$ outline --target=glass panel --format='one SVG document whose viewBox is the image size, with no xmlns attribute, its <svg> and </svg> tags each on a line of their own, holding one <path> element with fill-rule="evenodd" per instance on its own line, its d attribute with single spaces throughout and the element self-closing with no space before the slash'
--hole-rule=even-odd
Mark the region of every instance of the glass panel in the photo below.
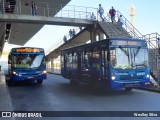
<svg viewBox="0 0 160 120">
<path fill-rule="evenodd" d="M 13 55 L 13 66 L 16 68 L 36 68 L 41 66 L 41 65 L 45 66 L 45 62 L 44 55 L 34 54 L 19 54 L 17 55 Z"/>
<path fill-rule="evenodd" d="M 125 48 L 120 46 L 119 48 L 113 48 L 112 46 L 110 53 L 111 61 L 111 65 L 113 68 L 124 69 L 131 69 L 144 68 L 148 67 L 148 50 L 144 48 L 139 47 L 137 48 Z"/>
</svg>

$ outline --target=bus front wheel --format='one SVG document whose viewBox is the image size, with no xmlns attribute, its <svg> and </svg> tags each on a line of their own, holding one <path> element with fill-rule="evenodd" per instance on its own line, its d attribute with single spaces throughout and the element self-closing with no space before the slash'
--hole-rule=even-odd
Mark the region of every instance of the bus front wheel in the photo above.
<svg viewBox="0 0 160 120">
<path fill-rule="evenodd" d="M 132 91 L 132 88 L 125 88 L 126 91 Z"/>
<path fill-rule="evenodd" d="M 38 85 L 39 84 L 42 84 L 43 80 L 37 80 Z"/>
</svg>

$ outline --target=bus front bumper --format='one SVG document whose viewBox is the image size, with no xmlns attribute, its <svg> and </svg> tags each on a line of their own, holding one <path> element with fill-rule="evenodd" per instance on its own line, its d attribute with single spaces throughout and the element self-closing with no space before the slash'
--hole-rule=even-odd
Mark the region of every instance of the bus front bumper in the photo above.
<svg viewBox="0 0 160 120">
<path fill-rule="evenodd" d="M 12 76 L 11 80 L 14 81 L 29 81 L 38 80 L 42 80 L 47 78 L 47 75 L 46 74 L 43 74 L 39 75 L 27 75 L 23 76 L 17 75 L 12 75 Z"/>
<path fill-rule="evenodd" d="M 112 81 L 111 84 L 111 89 L 125 88 L 132 88 L 145 87 L 150 86 L 150 81 L 146 80 L 141 80 L 143 81 L 131 81 L 127 82 L 123 81 Z"/>
</svg>

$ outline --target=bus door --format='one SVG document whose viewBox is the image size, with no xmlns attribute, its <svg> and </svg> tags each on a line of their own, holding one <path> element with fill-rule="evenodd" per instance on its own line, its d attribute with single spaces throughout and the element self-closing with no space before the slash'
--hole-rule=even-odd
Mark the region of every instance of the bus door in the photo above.
<svg viewBox="0 0 160 120">
<path fill-rule="evenodd" d="M 67 68 L 66 64 L 67 60 L 66 59 L 66 55 L 63 51 L 61 58 L 61 67 L 62 71 L 61 69 L 62 74 L 64 74 L 65 76 L 66 72 L 66 66 Z"/>
<path fill-rule="evenodd" d="M 109 72 L 108 68 L 109 70 L 108 64 L 109 66 L 109 60 L 108 62 L 109 57 L 108 59 L 106 58 L 110 56 L 107 56 L 108 52 L 107 54 L 107 49 L 105 48 L 103 49 L 102 50 L 102 72 L 103 78 L 103 82 L 105 86 L 104 87 L 108 89 L 109 87 L 109 83 L 110 85 L 108 77 Z"/>
<path fill-rule="evenodd" d="M 107 76 L 107 72 L 106 74 L 107 70 L 106 71 L 107 65 L 106 67 L 107 63 L 107 58 L 106 60 L 107 56 L 107 52 L 105 48 L 103 49 L 102 50 L 102 66 L 101 64 L 102 68 L 101 67 L 102 71 L 102 79 L 105 80 Z"/>
<path fill-rule="evenodd" d="M 82 55 L 80 54 L 83 54 L 79 51 L 77 52 L 78 54 L 78 59 L 77 57 L 78 61 L 77 63 L 79 64 L 77 64 L 78 70 L 78 77 L 82 76 L 81 75 L 81 63 Z"/>
</svg>

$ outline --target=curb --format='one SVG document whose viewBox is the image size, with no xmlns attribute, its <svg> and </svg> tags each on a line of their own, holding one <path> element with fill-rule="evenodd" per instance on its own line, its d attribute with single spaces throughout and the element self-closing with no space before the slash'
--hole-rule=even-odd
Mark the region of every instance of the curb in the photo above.
<svg viewBox="0 0 160 120">
<path fill-rule="evenodd" d="M 8 88 L 8 87 L 5 82 L 5 77 L 1 72 L 0 77 L 0 97 L 1 95 L 0 104 L 0 110 L 1 112 L 5 111 L 3 112 L 10 111 L 12 112 L 13 110 L 12 104 L 9 91 Z M 12 117 L 8 118 L 7 116 L 7 120 L 14 120 L 16 119 Z"/>
<path fill-rule="evenodd" d="M 140 89 L 150 91 L 160 93 L 160 89 L 158 88 L 138 88 Z"/>
</svg>

